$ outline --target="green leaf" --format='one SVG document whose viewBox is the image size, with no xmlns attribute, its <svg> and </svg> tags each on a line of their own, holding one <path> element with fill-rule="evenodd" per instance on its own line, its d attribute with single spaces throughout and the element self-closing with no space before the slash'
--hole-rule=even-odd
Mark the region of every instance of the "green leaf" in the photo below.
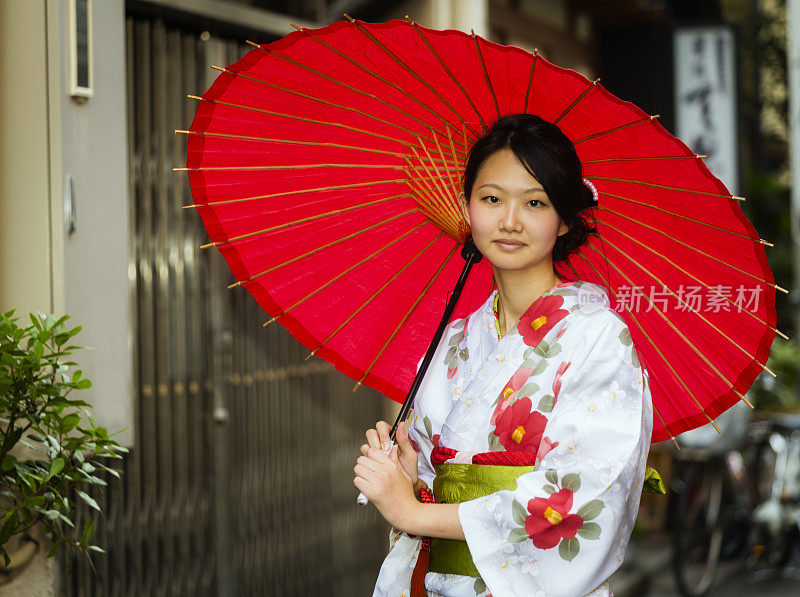
<svg viewBox="0 0 800 597">
<path fill-rule="evenodd" d="M 543 490 L 549 495 L 551 495 L 556 492 L 556 488 L 551 485 L 548 484 L 543 487 Z"/>
<path fill-rule="evenodd" d="M 106 553 L 105 550 L 104 550 L 98 546 L 94 545 L 91 545 L 87 547 L 89 550 L 94 551 L 101 553 Z"/>
<path fill-rule="evenodd" d="M 576 473 L 571 473 L 563 476 L 561 485 L 563 489 L 564 488 L 573 491 L 573 492 L 578 491 L 581 485 L 580 475 Z"/>
<path fill-rule="evenodd" d="M 86 378 L 82 378 L 76 383 L 74 387 L 77 389 L 87 389 L 91 388 L 92 385 L 90 380 Z"/>
<path fill-rule="evenodd" d="M 530 538 L 527 532 L 524 528 L 515 528 L 509 533 L 508 541 L 512 543 L 520 543 Z"/>
<path fill-rule="evenodd" d="M 44 345 L 41 341 L 36 340 L 34 344 L 34 357 L 36 361 L 40 361 L 42 359 L 44 352 Z"/>
<path fill-rule="evenodd" d="M 62 514 L 60 514 L 59 518 L 69 526 L 74 529 L 74 524 L 72 520 Z"/>
<path fill-rule="evenodd" d="M 81 544 L 88 544 L 91 540 L 93 532 L 94 526 L 94 520 L 90 517 L 85 523 L 81 539 Z"/>
<path fill-rule="evenodd" d="M 59 511 L 50 509 L 45 511 L 45 515 L 48 520 L 55 520 L 59 518 L 60 517 L 60 513 Z"/>
<path fill-rule="evenodd" d="M 548 361 L 542 359 L 537 362 L 531 375 L 534 377 L 544 372 L 548 365 Z"/>
<path fill-rule="evenodd" d="M 534 353 L 541 357 L 546 357 L 549 350 L 549 345 L 545 340 L 541 340 L 539 344 L 534 348 Z"/>
<path fill-rule="evenodd" d="M 592 520 L 598 516 L 602 511 L 606 505 L 601 500 L 595 499 L 586 503 L 579 508 L 576 513 L 585 521 Z"/>
<path fill-rule="evenodd" d="M 100 507 L 94 499 L 84 492 L 80 490 L 75 490 L 80 498 L 91 507 L 98 511 L 101 511 Z"/>
<path fill-rule="evenodd" d="M 546 471 L 545 476 L 546 480 L 551 483 L 556 485 L 558 484 L 558 480 L 557 471 L 554 469 L 550 469 Z"/>
<path fill-rule="evenodd" d="M 585 522 L 577 532 L 580 537 L 589 540 L 596 540 L 600 538 L 601 530 L 600 525 L 594 522 Z"/>
<path fill-rule="evenodd" d="M 18 523 L 19 517 L 18 512 L 15 508 L 11 513 L 6 515 L 3 526 L 0 530 L 0 545 L 5 545 L 9 538 L 13 535 Z"/>
<path fill-rule="evenodd" d="M 527 516 L 527 512 L 525 508 L 518 501 L 514 500 L 512 503 L 512 511 L 513 519 L 520 525 L 524 527 L 526 522 Z"/>
<path fill-rule="evenodd" d="M 429 438 L 433 438 L 432 430 L 432 426 L 430 420 L 426 415 L 423 420 L 424 426 L 427 434 Z"/>
<path fill-rule="evenodd" d="M 486 591 L 487 587 L 485 583 L 481 577 L 477 577 L 473 585 L 473 590 L 477 596 Z"/>
<path fill-rule="evenodd" d="M 10 454 L 6 454 L 3 459 L 2 464 L 0 467 L 4 472 L 8 472 L 14 469 L 16 464 L 17 460 L 14 455 Z"/>
<path fill-rule="evenodd" d="M 55 541 L 48 552 L 47 555 L 48 558 L 53 557 L 56 553 L 60 545 L 59 541 Z"/>
<path fill-rule="evenodd" d="M 534 383 L 527 383 L 519 390 L 518 395 L 520 397 L 529 397 L 538 392 L 540 388 L 539 388 L 538 384 Z"/>
<path fill-rule="evenodd" d="M 49 473 L 47 477 L 48 480 L 54 476 L 58 474 L 64 469 L 65 465 L 65 459 L 59 457 L 52 461 L 50 466 Z"/>
<path fill-rule="evenodd" d="M 626 346 L 630 346 L 632 343 L 632 339 L 630 331 L 626 326 L 620 333 L 618 337 L 621 343 Z"/>
<path fill-rule="evenodd" d="M 563 539 L 559 544 L 559 555 L 565 560 L 571 562 L 577 555 L 579 553 L 580 547 L 579 541 L 574 537 L 571 539 Z"/>
<path fill-rule="evenodd" d="M 554 396 L 546 395 L 539 401 L 537 408 L 540 411 L 544 413 L 548 413 L 552 412 L 555 404 L 555 400 Z"/>
</svg>

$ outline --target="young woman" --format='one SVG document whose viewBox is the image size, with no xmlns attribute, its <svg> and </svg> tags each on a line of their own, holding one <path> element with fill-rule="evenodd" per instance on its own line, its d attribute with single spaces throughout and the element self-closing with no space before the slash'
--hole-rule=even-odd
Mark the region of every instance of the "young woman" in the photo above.
<svg viewBox="0 0 800 597">
<path fill-rule="evenodd" d="M 574 146 L 558 127 L 532 115 L 513 115 L 502 118 L 471 148 L 460 203 L 477 248 L 491 263 L 497 288 L 475 313 L 450 323 L 415 399 L 414 410 L 397 432 L 398 444 L 388 456 L 379 449 L 388 443 L 389 425 L 382 421 L 366 433 L 368 441 L 355 467 L 355 484 L 393 527 L 393 545 L 380 570 L 374 595 L 391 597 L 419 594 L 450 596 L 611 595 L 606 580 L 620 566 L 637 513 L 652 429 L 651 399 L 646 371 L 641 368 L 628 329 L 601 286 L 580 280 L 564 281 L 568 274 L 555 268 L 593 234 L 587 210 L 595 202 L 584 180 Z M 438 503 L 429 503 L 428 487 Z"/>
</svg>

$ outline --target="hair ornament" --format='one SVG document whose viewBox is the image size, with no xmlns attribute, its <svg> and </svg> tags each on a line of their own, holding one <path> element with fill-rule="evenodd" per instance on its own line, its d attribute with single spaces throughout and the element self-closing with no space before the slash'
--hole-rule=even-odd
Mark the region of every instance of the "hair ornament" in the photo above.
<svg viewBox="0 0 800 597">
<path fill-rule="evenodd" d="M 592 182 L 585 178 L 583 178 L 583 183 L 590 189 L 595 203 L 599 203 L 599 197 L 598 192 L 596 188 L 593 184 Z"/>
</svg>

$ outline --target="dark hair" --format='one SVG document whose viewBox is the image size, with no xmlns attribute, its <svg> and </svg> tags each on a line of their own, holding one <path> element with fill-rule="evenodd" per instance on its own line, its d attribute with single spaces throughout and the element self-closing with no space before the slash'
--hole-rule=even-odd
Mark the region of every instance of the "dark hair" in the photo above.
<svg viewBox="0 0 800 597">
<path fill-rule="evenodd" d="M 572 142 L 556 125 L 532 114 L 515 114 L 505 116 L 496 121 L 488 132 L 476 141 L 470 151 L 463 179 L 463 189 L 468 203 L 479 170 L 489 157 L 496 152 L 508 147 L 530 174 L 539 181 L 563 222 L 569 227 L 569 231 L 558 237 L 553 248 L 553 263 L 563 261 L 588 240 L 589 235 L 597 232 L 590 209 L 595 204 L 592 192 L 583 182 L 582 166 Z"/>
</svg>

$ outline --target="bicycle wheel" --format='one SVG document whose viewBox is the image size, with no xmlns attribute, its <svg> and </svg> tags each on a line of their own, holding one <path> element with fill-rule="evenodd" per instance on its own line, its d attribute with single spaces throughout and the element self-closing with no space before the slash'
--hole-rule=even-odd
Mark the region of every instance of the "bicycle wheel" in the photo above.
<svg viewBox="0 0 800 597">
<path fill-rule="evenodd" d="M 723 538 L 723 531 L 720 514 L 722 505 L 724 474 L 723 467 L 714 461 L 707 463 L 693 463 L 688 466 L 676 493 L 673 532 L 673 572 L 679 592 L 687 597 L 700 597 L 706 594 L 712 586 L 718 568 Z"/>
</svg>

